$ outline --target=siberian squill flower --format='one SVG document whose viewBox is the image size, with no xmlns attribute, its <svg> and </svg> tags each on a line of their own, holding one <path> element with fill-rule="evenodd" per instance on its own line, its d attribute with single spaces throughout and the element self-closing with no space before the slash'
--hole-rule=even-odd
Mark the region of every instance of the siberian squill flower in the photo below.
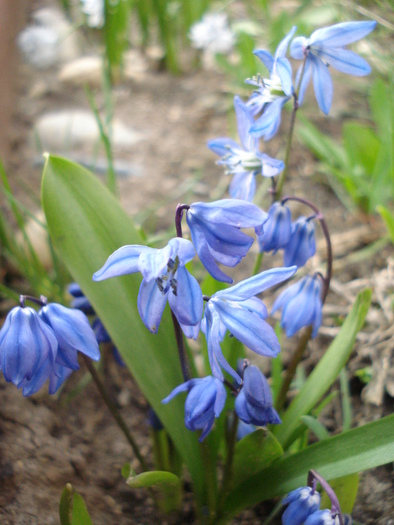
<svg viewBox="0 0 394 525">
<path fill-rule="evenodd" d="M 162 402 L 165 404 L 172 400 L 179 393 L 187 391 L 188 393 L 185 404 L 185 427 L 192 431 L 201 429 L 202 431 L 199 441 L 201 442 L 208 434 L 211 431 L 215 418 L 218 418 L 224 407 L 226 399 L 226 390 L 222 381 L 215 377 L 211 376 L 203 378 L 192 379 L 176 387 Z"/>
<path fill-rule="evenodd" d="M 162 249 L 156 249 L 145 246 L 135 245 L 124 246 L 115 251 L 108 259 L 102 268 L 93 275 L 93 281 L 99 281 L 118 276 L 140 272 L 143 277 L 138 296 L 138 309 L 145 326 L 153 333 L 157 332 L 167 300 L 173 312 L 187 337 L 197 337 L 199 324 L 201 320 L 203 305 L 202 293 L 197 281 L 185 268 L 185 264 L 195 257 L 195 251 L 191 242 L 181 238 L 175 238 L 170 240 L 166 247 Z"/>
<path fill-rule="evenodd" d="M 208 141 L 207 146 L 215 153 L 221 157 L 221 160 L 217 163 L 223 165 L 227 168 L 227 173 L 233 175 L 229 190 L 230 196 L 237 199 L 252 201 L 256 190 L 256 184 L 255 177 L 260 174 L 266 177 L 272 177 L 278 175 L 284 168 L 284 164 L 281 160 L 274 159 L 263 153 L 259 153 L 259 141 L 257 137 L 250 135 L 249 131 L 254 124 L 254 120 L 247 107 L 237 95 L 234 99 L 234 105 L 236 114 L 238 131 L 241 145 L 229 138 L 218 138 Z"/>
<path fill-rule="evenodd" d="M 67 289 L 68 293 L 73 297 L 70 304 L 72 308 L 79 309 L 87 315 L 95 315 L 95 312 L 91 304 L 86 296 L 85 296 L 80 287 L 76 282 L 68 284 Z"/>
<path fill-rule="evenodd" d="M 226 266 L 233 267 L 237 265 L 248 252 L 254 241 L 253 238 L 240 231 L 240 228 L 260 228 L 267 218 L 267 214 L 255 205 L 247 201 L 236 199 L 224 199 L 208 203 L 197 202 L 191 205 L 187 211 L 186 219 L 196 251 L 202 263 L 206 269 L 215 279 L 223 282 L 232 283 L 232 279 L 221 270 L 217 264 L 218 262 Z"/>
<path fill-rule="evenodd" d="M 331 510 L 327 509 L 319 510 L 309 515 L 305 522 L 305 525 L 340 525 L 339 517 L 337 513 L 333 514 Z"/>
<path fill-rule="evenodd" d="M 33 308 L 17 306 L 12 309 L 7 316 L 3 326 L 0 331 L 0 368 L 7 382 L 11 382 L 18 387 L 21 387 L 24 381 L 30 381 L 46 362 L 53 368 L 57 354 L 58 348 L 58 343 L 55 335 L 50 327 L 41 319 Z"/>
<path fill-rule="evenodd" d="M 232 50 L 236 39 L 234 34 L 228 25 L 228 20 L 225 13 L 207 13 L 202 17 L 201 21 L 194 24 L 192 26 L 189 33 L 189 37 L 194 48 L 198 49 L 202 49 L 212 54 L 227 54 Z"/>
<path fill-rule="evenodd" d="M 81 0 L 82 6 L 82 11 L 87 17 L 87 24 L 91 27 L 97 28 L 101 28 L 104 24 L 105 16 L 105 0 Z"/>
<path fill-rule="evenodd" d="M 282 525 L 302 525 L 308 517 L 317 511 L 320 505 L 320 494 L 312 489 L 311 487 L 302 487 L 292 491 L 286 496 L 282 502 L 283 505 L 288 505 L 282 516 Z"/>
<path fill-rule="evenodd" d="M 284 266 L 290 266 L 295 265 L 299 268 L 305 265 L 309 258 L 313 256 L 316 252 L 315 233 L 315 225 L 313 221 L 313 217 L 305 218 L 304 216 L 300 216 L 296 221 L 292 223 L 291 234 L 289 241 L 284 248 Z"/>
<path fill-rule="evenodd" d="M 275 202 L 268 211 L 268 219 L 264 224 L 262 233 L 257 232 L 260 249 L 261 252 L 277 251 L 278 250 L 285 247 L 289 241 L 291 236 L 291 213 L 289 208 L 285 205 L 279 202 Z"/>
<path fill-rule="evenodd" d="M 259 369 L 252 365 L 245 368 L 243 376 L 243 385 L 235 400 L 235 411 L 242 422 L 259 426 L 265 426 L 268 424 L 277 424 L 281 423 L 279 416 L 273 406 L 273 400 L 270 388 L 265 377 Z"/>
<path fill-rule="evenodd" d="M 364 76 L 369 74 L 371 69 L 368 63 L 361 57 L 345 48 L 345 46 L 357 41 L 370 33 L 376 26 L 376 21 L 364 21 L 358 22 L 354 21 L 342 23 L 319 29 L 313 32 L 309 39 L 302 37 L 295 38 L 291 44 L 290 53 L 294 59 L 302 60 L 306 57 L 304 68 L 301 66 L 298 75 L 299 77 L 303 68 L 303 73 L 299 90 L 298 103 L 302 103 L 306 88 L 312 76 L 316 99 L 320 108 L 324 113 L 328 114 L 332 103 L 333 91 L 332 81 L 329 71 L 329 65 L 341 72 L 357 76 Z"/>
<path fill-rule="evenodd" d="M 241 379 L 237 372 L 233 370 L 223 356 L 220 345 L 227 330 L 241 342 L 258 354 L 269 357 L 274 357 L 280 352 L 280 345 L 273 329 L 265 320 L 267 316 L 265 304 L 254 296 L 291 277 L 296 272 L 296 267 L 289 268 L 276 268 L 263 272 L 245 280 L 227 289 L 216 292 L 206 304 L 203 323 L 201 327 L 207 337 L 208 355 L 211 369 L 214 376 L 223 380 L 222 368 L 241 385 Z"/>
<path fill-rule="evenodd" d="M 282 308 L 281 326 L 285 329 L 287 337 L 291 337 L 303 327 L 312 325 L 313 329 L 312 333 L 312 337 L 316 336 L 322 321 L 322 302 L 323 284 L 320 276 L 317 274 L 313 276 L 305 276 L 296 283 L 284 290 L 278 297 L 274 303 L 272 310 L 273 313 Z"/>
<path fill-rule="evenodd" d="M 285 55 L 290 41 L 296 30 L 295 25 L 286 36 L 279 44 L 274 57 L 267 50 L 256 50 L 254 53 L 263 63 L 267 68 L 270 74 L 270 79 L 259 78 L 246 81 L 259 87 L 252 95 L 246 104 L 248 108 L 254 116 L 263 111 L 262 115 L 253 125 L 250 130 L 251 134 L 257 137 L 262 137 L 266 140 L 270 140 L 277 132 L 279 128 L 281 119 L 281 110 L 284 105 L 291 97 L 293 93 L 292 76 L 292 71 L 290 63 Z"/>
</svg>

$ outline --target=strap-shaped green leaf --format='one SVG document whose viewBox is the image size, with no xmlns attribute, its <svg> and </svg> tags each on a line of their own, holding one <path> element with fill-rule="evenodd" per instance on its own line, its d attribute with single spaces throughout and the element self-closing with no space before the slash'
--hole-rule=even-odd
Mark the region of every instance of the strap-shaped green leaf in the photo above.
<svg viewBox="0 0 394 525">
<path fill-rule="evenodd" d="M 162 405 L 161 400 L 169 394 L 173 388 L 183 382 L 172 324 L 167 310 L 164 315 L 157 335 L 152 335 L 142 323 L 137 308 L 137 298 L 141 277 L 137 275 L 129 275 L 97 283 L 92 281 L 92 276 L 104 263 L 109 255 L 124 244 L 144 244 L 132 222 L 113 195 L 87 170 L 67 160 L 53 156 L 47 156 L 42 185 L 42 201 L 51 237 L 55 246 L 71 274 L 90 301 L 147 399 L 165 426 L 180 451 L 193 479 L 197 496 L 201 504 L 204 499 L 204 487 L 199 444 L 196 435 L 184 428 L 184 400 L 181 396 L 173 400 L 170 405 Z"/>
<path fill-rule="evenodd" d="M 347 361 L 353 349 L 354 342 L 357 334 L 364 322 L 371 300 L 371 290 L 365 290 L 359 294 L 339 333 L 327 350 L 283 416 L 281 425 L 276 426 L 273 432 L 285 450 L 291 443 L 291 438 L 294 431 L 299 424 L 301 416 L 306 415 L 312 410 L 336 379 L 340 371 Z"/>
<path fill-rule="evenodd" d="M 81 495 L 74 490 L 71 484 L 68 483 L 65 487 L 62 493 L 59 506 L 59 516 L 61 525 L 93 525 L 92 521 L 90 517 L 84 500 Z"/>
<path fill-rule="evenodd" d="M 368 424 L 321 441 L 295 454 L 280 459 L 257 475 L 253 476 L 229 493 L 226 499 L 225 508 L 227 515 L 233 515 L 261 501 L 283 495 L 298 487 L 305 486 L 309 469 L 317 470 L 325 479 L 329 480 L 348 475 L 389 463 L 394 461 L 394 414 Z"/>
</svg>

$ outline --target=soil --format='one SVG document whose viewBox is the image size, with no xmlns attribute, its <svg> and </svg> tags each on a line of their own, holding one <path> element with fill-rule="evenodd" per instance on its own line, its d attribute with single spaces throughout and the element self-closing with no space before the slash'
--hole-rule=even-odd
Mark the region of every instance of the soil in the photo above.
<svg viewBox="0 0 394 525">
<path fill-rule="evenodd" d="M 166 516 L 158 511 L 147 491 L 128 489 L 119 471 L 127 461 L 138 468 L 127 443 L 98 394 L 94 385 L 90 383 L 77 395 L 74 390 L 86 373 L 83 366 L 73 375 L 58 398 L 42 392 L 25 399 L 21 393 L 0 377 L 0 525 L 49 525 L 59 523 L 58 504 L 65 483 L 71 483 L 83 496 L 95 525 L 168 524 L 195 523 L 195 517 L 187 484 L 184 507 L 180 514 Z M 228 181 L 205 144 L 208 139 L 233 133 L 227 110 L 232 104 L 231 90 L 223 76 L 214 71 L 192 70 L 176 78 L 147 64 L 147 68 L 130 80 L 119 82 L 114 91 L 115 115 L 144 138 L 127 150 L 115 151 L 115 159 L 129 163 L 131 174 L 119 178 L 119 195 L 124 208 L 152 233 L 161 233 L 173 225 L 173 209 L 178 202 L 206 201 L 224 197 Z M 366 402 L 361 394 L 363 385 L 353 373 L 357 369 L 380 360 L 368 337 L 386 330 L 388 325 L 377 290 L 393 252 L 388 245 L 367 259 L 355 262 L 354 253 L 380 238 L 384 230 L 377 218 L 346 210 L 318 170 L 313 156 L 296 141 L 286 193 L 306 196 L 325 212 L 334 241 L 334 290 L 329 293 L 322 332 L 309 346 L 304 362 L 305 370 L 311 370 L 335 334 L 335 318 L 344 316 L 356 292 L 369 284 L 374 286 L 374 306 L 362 335 L 358 339 L 349 367 L 354 427 L 392 412 L 392 399 L 385 393 L 377 406 Z M 39 116 L 54 109 L 90 109 L 83 88 L 59 82 L 57 67 L 40 72 L 21 62 L 15 122 L 12 132 L 12 151 L 7 163 L 16 195 L 26 205 L 35 212 L 33 195 L 38 197 L 41 171 L 31 136 L 32 126 Z M 130 375 L 108 356 L 104 368 L 106 386 L 134 435 L 143 453 L 148 456 L 151 450 L 150 429 L 147 420 L 149 407 Z M 393 468 L 389 465 L 362 473 L 359 493 L 353 515 L 355 520 L 365 524 L 394 525 Z M 306 110 L 317 124 L 335 137 L 340 135 L 341 111 L 350 88 L 344 82 L 336 87 L 337 114 L 329 119 L 317 116 L 314 99 Z M 269 509 L 261 504 L 231 522 L 250 525 L 262 523 Z M 341 425 L 340 401 L 334 401 L 324 414 L 324 422 L 331 431 Z M 283 157 L 284 139 L 280 136 L 267 144 L 267 153 Z M 19 292 L 23 293 L 23 281 L 7 268 L 4 275 Z M 78 160 L 87 159 L 89 152 L 83 144 L 79 151 L 67 152 Z M 365 112 L 365 99 L 352 92 L 352 97 Z M 94 92 L 100 109 L 105 105 L 100 89 Z M 315 266 L 324 260 L 324 248 L 320 249 Z M 289 118 L 285 113 L 281 129 L 286 130 Z M 283 350 L 286 363 L 290 348 L 287 342 Z M 245 262 L 242 272 L 253 264 L 251 258 Z M 393 346 L 391 337 L 382 351 Z M 10 304 L 2 302 L 2 313 Z M 295 213 L 301 212 L 301 208 L 294 206 Z"/>
</svg>

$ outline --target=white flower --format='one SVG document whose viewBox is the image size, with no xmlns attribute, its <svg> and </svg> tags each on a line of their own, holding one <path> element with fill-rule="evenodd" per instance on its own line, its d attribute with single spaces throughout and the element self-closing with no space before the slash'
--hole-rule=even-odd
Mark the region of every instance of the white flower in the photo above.
<svg viewBox="0 0 394 525">
<path fill-rule="evenodd" d="M 59 59 L 59 43 L 58 36 L 55 30 L 49 27 L 30 25 L 23 30 L 19 35 L 17 41 L 19 47 L 26 61 L 35 67 L 41 69 L 47 68 L 57 63 Z"/>
<path fill-rule="evenodd" d="M 94 27 L 99 28 L 104 25 L 104 0 L 81 0 L 83 13 L 87 16 L 87 22 L 90 27 Z"/>
<path fill-rule="evenodd" d="M 235 42 L 235 35 L 228 25 L 227 15 L 223 13 L 209 13 L 204 15 L 200 22 L 195 23 L 190 30 L 189 37 L 192 43 L 192 46 L 198 49 L 203 49 L 213 54 L 220 53 L 225 54 L 230 52 Z"/>
</svg>

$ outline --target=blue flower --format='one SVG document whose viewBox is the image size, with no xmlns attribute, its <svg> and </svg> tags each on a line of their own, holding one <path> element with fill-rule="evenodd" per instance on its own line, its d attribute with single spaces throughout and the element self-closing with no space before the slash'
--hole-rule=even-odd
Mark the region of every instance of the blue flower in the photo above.
<svg viewBox="0 0 394 525">
<path fill-rule="evenodd" d="M 201 327 L 205 334 L 207 340 L 209 361 L 213 375 L 222 380 L 223 376 L 221 367 L 228 373 L 241 385 L 241 377 L 232 369 L 223 356 L 220 345 L 227 330 L 240 341 L 255 352 L 263 356 L 274 357 L 279 353 L 280 347 L 277 337 L 272 327 L 264 320 L 267 316 L 267 311 L 265 305 L 255 295 L 291 277 L 296 272 L 296 267 L 290 268 L 276 268 L 263 272 L 241 282 L 230 288 L 216 292 L 208 301 L 205 308 L 204 321 Z"/>
<path fill-rule="evenodd" d="M 50 395 L 55 394 L 60 387 L 73 371 L 73 369 L 61 365 L 56 362 L 52 365 L 49 360 L 46 360 L 42 366 L 30 380 L 25 379 L 20 386 L 25 397 L 32 395 L 41 389 L 41 388 L 49 378 L 49 386 L 48 391 Z"/>
<path fill-rule="evenodd" d="M 221 380 L 211 376 L 203 378 L 192 379 L 176 387 L 162 402 L 166 404 L 181 392 L 188 392 L 185 404 L 185 425 L 190 431 L 203 430 L 199 439 L 200 443 L 206 437 L 211 430 L 215 419 L 220 415 L 224 407 L 226 399 L 226 390 Z"/>
<path fill-rule="evenodd" d="M 81 310 L 83 312 L 87 315 L 94 315 L 95 311 L 89 301 L 85 296 L 82 291 L 82 290 L 78 284 L 74 282 L 68 285 L 67 289 L 70 294 L 73 298 L 71 302 L 71 307 L 77 309 Z"/>
<path fill-rule="evenodd" d="M 332 82 L 328 66 L 345 73 L 357 76 L 364 76 L 369 74 L 371 69 L 368 63 L 354 52 L 347 50 L 344 46 L 355 42 L 370 33 L 376 26 L 376 21 L 368 21 L 356 22 L 352 21 L 338 24 L 320 29 L 313 32 L 309 39 L 302 37 L 295 38 L 290 47 L 290 53 L 293 58 L 301 60 L 307 55 L 299 91 L 299 103 L 302 103 L 306 88 L 312 76 L 316 99 L 320 108 L 327 115 L 331 107 L 333 92 Z M 298 76 L 300 76 L 301 66 Z"/>
<path fill-rule="evenodd" d="M 270 389 L 265 377 L 259 369 L 253 365 L 245 367 L 243 378 L 243 385 L 235 400 L 235 411 L 240 419 L 245 423 L 260 426 L 265 426 L 268 424 L 277 424 L 281 423 L 279 416 L 273 406 L 273 401 Z"/>
<path fill-rule="evenodd" d="M 262 233 L 257 232 L 260 249 L 263 252 L 276 251 L 286 246 L 290 239 L 291 233 L 291 213 L 288 207 L 276 201 L 270 208 L 268 212 L 268 219 L 264 224 Z"/>
<path fill-rule="evenodd" d="M 305 522 L 305 525 L 340 525 L 340 522 L 338 514 L 333 514 L 328 508 L 323 510 L 319 510 L 309 515 Z"/>
<path fill-rule="evenodd" d="M 295 25 L 280 43 L 277 49 L 274 58 L 267 50 L 257 50 L 253 53 L 260 59 L 270 72 L 270 79 L 262 79 L 252 80 L 247 82 L 257 86 L 258 88 L 252 95 L 246 104 L 252 115 L 256 115 L 263 110 L 263 114 L 253 125 L 250 129 L 250 134 L 256 137 L 263 137 L 266 141 L 271 139 L 277 132 L 279 128 L 281 120 L 281 111 L 283 106 L 291 97 L 293 93 L 292 78 L 292 72 L 290 63 L 286 57 L 287 47 L 296 30 Z"/>
<path fill-rule="evenodd" d="M 302 487 L 290 492 L 282 502 L 283 505 L 288 505 L 282 516 L 282 525 L 302 525 L 308 517 L 310 515 L 314 513 L 319 509 L 320 501 L 320 494 L 312 489 L 311 487 Z"/>
<path fill-rule="evenodd" d="M 284 266 L 290 266 L 295 265 L 299 268 L 305 265 L 309 258 L 313 256 L 316 252 L 315 235 L 315 225 L 312 219 L 301 216 L 292 224 L 290 240 L 286 245 L 284 249 Z"/>
<path fill-rule="evenodd" d="M 254 120 L 246 105 L 241 100 L 239 97 L 234 97 L 234 104 L 237 120 L 238 131 L 242 147 L 230 138 L 219 138 L 212 140 L 207 143 L 208 147 L 215 153 L 222 157 L 218 164 L 226 166 L 228 174 L 234 175 L 229 190 L 230 196 L 237 199 L 252 201 L 255 194 L 256 188 L 255 176 L 260 174 L 266 177 L 272 177 L 278 175 L 284 168 L 284 162 L 274 159 L 263 153 L 259 153 L 259 142 L 257 137 L 252 137 L 249 133 L 250 128 L 254 125 Z"/>
<path fill-rule="evenodd" d="M 272 313 L 283 308 L 281 321 L 281 325 L 285 330 L 287 337 L 291 337 L 304 326 L 312 325 L 313 329 L 312 333 L 312 337 L 316 336 L 322 321 L 322 279 L 317 275 L 312 276 L 305 276 L 296 283 L 284 290 L 275 301 L 273 306 Z"/>
<path fill-rule="evenodd" d="M 249 425 L 241 420 L 239 420 L 237 428 L 237 431 L 236 438 L 238 442 L 246 436 L 252 433 L 256 430 L 256 426 L 250 423 Z"/>
<path fill-rule="evenodd" d="M 167 246 L 162 249 L 154 249 L 146 246 L 132 245 L 124 246 L 115 251 L 108 259 L 102 268 L 93 275 L 93 280 L 98 281 L 117 276 L 139 272 L 143 275 L 138 297 L 138 309 L 145 326 L 153 333 L 157 332 L 167 300 L 167 298 L 171 309 L 179 322 L 186 336 L 197 336 L 203 308 L 203 300 L 201 290 L 196 280 L 184 267 L 186 263 L 193 259 L 195 252 L 192 242 L 181 238 L 175 238 L 170 240 Z M 197 326 L 197 330 L 193 329 Z"/>
<path fill-rule="evenodd" d="M 0 332 L 0 368 L 7 382 L 11 382 L 19 388 L 26 381 L 30 381 L 41 369 L 46 361 L 53 368 L 57 354 L 58 348 L 58 342 L 51 328 L 46 325 L 40 318 L 35 310 L 29 307 L 15 307 L 9 313 Z"/>
<path fill-rule="evenodd" d="M 217 280 L 224 282 L 232 283 L 234 281 L 218 267 L 217 262 L 230 267 L 236 266 L 248 252 L 254 241 L 251 237 L 241 232 L 239 228 L 257 228 L 263 225 L 268 215 L 255 205 L 244 200 L 232 199 L 223 199 L 223 200 L 207 203 L 198 202 L 191 205 L 187 212 L 186 218 L 190 231 L 193 243 L 200 259 L 207 271 Z"/>
<path fill-rule="evenodd" d="M 97 362 L 100 358 L 100 352 L 96 338 L 94 333 L 85 314 L 79 310 L 67 308 L 57 303 L 49 303 L 40 310 L 38 315 L 53 331 L 58 343 L 58 351 L 56 361 L 59 364 L 74 370 L 79 369 L 78 356 L 79 351 Z"/>
</svg>

